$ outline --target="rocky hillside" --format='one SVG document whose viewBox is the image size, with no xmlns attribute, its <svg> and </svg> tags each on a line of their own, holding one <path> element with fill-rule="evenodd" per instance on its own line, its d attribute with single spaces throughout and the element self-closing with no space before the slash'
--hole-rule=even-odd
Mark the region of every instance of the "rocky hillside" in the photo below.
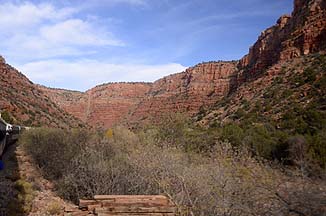
<svg viewBox="0 0 326 216">
<path fill-rule="evenodd" d="M 112 126 L 128 115 L 130 111 L 144 99 L 152 84 L 148 83 L 112 83 L 100 85 L 85 92 L 86 93 L 59 89 L 53 89 L 40 86 L 38 87 L 44 92 L 55 102 L 67 112 L 75 116 L 84 122 L 96 127 L 107 128 Z"/>
<path fill-rule="evenodd" d="M 286 118 L 285 114 L 298 114 L 293 120 L 297 117 L 303 116 L 304 119 L 309 117 L 303 115 L 305 110 L 311 112 L 315 111 L 324 113 L 326 105 L 326 55 L 325 54 L 315 54 L 300 57 L 279 63 L 274 65 L 265 72 L 265 75 L 258 78 L 253 81 L 245 83 L 239 87 L 237 91 L 225 97 L 205 112 L 198 116 L 206 125 L 208 120 L 211 124 L 220 123 L 260 116 L 261 120 L 268 119 L 279 122 Z M 311 120 L 318 122 L 319 120 L 310 115 Z"/>
<path fill-rule="evenodd" d="M 291 15 L 285 15 L 280 18 L 275 25 L 262 32 L 257 41 L 250 49 L 248 54 L 238 61 L 226 62 L 221 61 L 215 62 L 202 63 L 190 68 L 183 72 L 162 78 L 152 84 L 112 84 L 100 86 L 83 93 L 49 89 L 44 89 L 55 102 L 64 109 L 75 116 L 94 125 L 107 127 L 119 122 L 123 119 L 129 122 L 138 122 L 152 116 L 156 117 L 166 112 L 185 112 L 191 115 L 204 111 L 222 99 L 231 95 L 244 94 L 249 97 L 255 92 L 268 87 L 274 77 L 282 72 L 282 68 L 290 64 L 302 63 L 302 57 L 315 53 L 321 53 L 326 50 L 326 2 L 322 0 L 294 0 L 294 10 Z"/>
<path fill-rule="evenodd" d="M 38 126 L 42 125 L 52 127 L 77 127 L 81 122 L 76 118 L 63 111 L 60 107 L 50 100 L 50 98 L 27 78 L 21 73 L 5 62 L 4 58 L 0 57 L 0 62 L 0 111 L 4 113 L 13 120 L 13 123 L 29 126 Z"/>
<path fill-rule="evenodd" d="M 308 1 L 300 0 L 295 0 L 294 9 L 291 16 L 285 15 L 278 20 L 276 25 L 264 31 L 258 39 L 258 40 L 250 49 L 249 54 L 244 57 L 240 60 L 236 81 L 236 85 L 232 92 L 221 101 L 217 101 L 217 104 L 211 112 L 221 120 L 225 120 L 240 107 L 243 107 L 244 103 L 252 107 L 254 102 L 260 101 L 264 103 L 263 105 L 269 109 L 273 106 L 273 110 L 266 113 L 270 116 L 278 111 L 275 108 L 289 103 L 288 97 L 293 94 L 292 98 L 296 98 L 304 103 L 309 104 L 312 96 L 323 98 L 323 94 L 319 94 L 325 86 L 317 84 L 322 89 L 314 89 L 313 81 L 319 82 L 323 83 L 325 68 L 326 36 L 326 1 L 322 0 L 312 0 Z M 223 111 L 219 109 L 215 107 L 223 107 Z M 311 91 L 316 92 L 311 96 Z M 274 118 L 278 118 L 276 114 Z"/>
</svg>

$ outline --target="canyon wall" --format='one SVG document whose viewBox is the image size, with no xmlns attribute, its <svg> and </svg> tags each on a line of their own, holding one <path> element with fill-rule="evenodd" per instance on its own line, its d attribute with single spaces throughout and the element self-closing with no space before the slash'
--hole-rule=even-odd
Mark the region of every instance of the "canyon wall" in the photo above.
<svg viewBox="0 0 326 216">
<path fill-rule="evenodd" d="M 146 98 L 138 105 L 129 118 L 133 121 L 138 121 L 149 116 L 154 116 L 156 117 L 167 112 L 183 112 L 191 115 L 196 113 L 203 107 L 207 107 L 216 102 L 216 100 L 223 98 L 229 92 L 233 78 L 237 71 L 237 61 L 231 62 L 218 62 L 202 63 L 190 68 L 183 72 L 165 77 L 154 82 L 152 87 Z"/>
<path fill-rule="evenodd" d="M 109 84 L 103 84 L 89 90 L 84 93 L 82 92 L 59 89 L 55 89 L 39 86 L 51 99 L 66 111 L 91 125 L 95 127 L 103 128 L 107 128 L 111 127 L 117 123 L 123 118 L 129 114 L 130 110 L 134 108 L 145 96 L 153 84 L 147 83 L 111 83 Z"/>
<path fill-rule="evenodd" d="M 217 62 L 203 63 L 190 68 L 183 72 L 162 78 L 153 83 L 118 83 L 104 84 L 91 89 L 85 92 L 85 93 L 60 89 L 53 89 L 39 86 L 52 100 L 66 111 L 93 126 L 103 128 L 108 128 L 125 120 L 136 122 L 150 116 L 157 116 L 162 115 L 167 112 L 185 112 L 191 115 L 197 113 L 202 106 L 208 106 L 216 102 L 216 99 L 221 98 L 229 92 L 231 80 L 237 70 L 237 66 L 238 62 Z"/>
<path fill-rule="evenodd" d="M 279 18 L 276 25 L 269 28 L 262 32 L 257 41 L 249 50 L 249 54 L 243 57 L 240 61 L 239 67 L 247 69 L 243 74 L 245 80 L 259 76 L 269 67 L 278 62 L 287 60 L 304 55 L 326 50 L 326 0 L 295 0 L 292 15 L 284 15 Z"/>
</svg>

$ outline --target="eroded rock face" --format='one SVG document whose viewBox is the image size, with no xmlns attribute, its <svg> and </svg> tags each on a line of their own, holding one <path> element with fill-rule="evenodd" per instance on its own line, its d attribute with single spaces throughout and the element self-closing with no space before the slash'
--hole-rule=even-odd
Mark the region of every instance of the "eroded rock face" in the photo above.
<svg viewBox="0 0 326 216">
<path fill-rule="evenodd" d="M 104 128 L 108 128 L 120 122 L 120 120 L 129 114 L 130 110 L 134 108 L 145 96 L 151 87 L 151 83 L 113 83 L 98 86 L 89 90 L 85 93 L 60 89 L 53 89 L 41 87 L 49 96 L 53 100 L 66 111 L 91 125 L 97 127 Z"/>
<path fill-rule="evenodd" d="M 326 49 L 326 0 L 295 0 L 294 6 L 294 10 L 291 16 L 285 15 L 280 18 L 274 26 L 262 32 L 256 43 L 250 48 L 249 53 L 240 60 L 240 67 L 249 69 L 244 75 L 248 78 L 254 78 L 262 73 L 267 68 L 280 61 L 285 61 L 300 56 L 321 51 Z"/>
</svg>

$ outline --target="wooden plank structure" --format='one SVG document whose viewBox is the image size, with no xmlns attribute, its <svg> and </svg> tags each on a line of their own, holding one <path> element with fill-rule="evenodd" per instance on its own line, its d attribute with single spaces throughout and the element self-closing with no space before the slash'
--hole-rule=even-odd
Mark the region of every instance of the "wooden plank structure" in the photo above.
<svg viewBox="0 0 326 216">
<path fill-rule="evenodd" d="M 79 202 L 79 209 L 65 209 L 65 215 L 70 216 L 84 216 L 88 215 L 107 216 L 175 216 L 177 211 L 176 206 L 166 196 L 160 195 L 95 195 L 94 199 L 88 200 L 81 199 Z"/>
</svg>

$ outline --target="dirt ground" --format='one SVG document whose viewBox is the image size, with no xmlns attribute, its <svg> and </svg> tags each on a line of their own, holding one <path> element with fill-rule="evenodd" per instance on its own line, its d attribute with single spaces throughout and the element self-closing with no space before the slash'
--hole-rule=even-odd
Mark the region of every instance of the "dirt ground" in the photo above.
<svg viewBox="0 0 326 216">
<path fill-rule="evenodd" d="M 3 157 L 4 169 L 0 171 L 0 216 L 24 216 L 22 215 L 35 216 L 64 215 L 64 209 L 67 207 L 73 208 L 76 207 L 72 204 L 67 203 L 57 196 L 53 191 L 54 185 L 41 176 L 41 170 L 33 165 L 31 158 L 23 151 L 21 147 L 16 144 L 9 146 L 9 147 Z"/>
</svg>

